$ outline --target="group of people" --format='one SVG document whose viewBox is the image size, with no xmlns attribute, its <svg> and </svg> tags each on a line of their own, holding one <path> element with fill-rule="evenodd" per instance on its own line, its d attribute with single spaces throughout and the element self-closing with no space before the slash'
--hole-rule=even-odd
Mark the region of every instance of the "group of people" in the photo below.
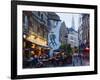
<svg viewBox="0 0 100 80">
<path fill-rule="evenodd" d="M 55 52 L 54 55 L 51 57 L 49 57 L 48 54 L 44 53 L 38 56 L 39 55 L 32 55 L 29 57 L 25 57 L 24 55 L 23 60 L 23 67 L 26 68 L 34 68 L 49 67 L 53 67 L 62 66 L 66 66 L 70 64 L 73 66 L 82 65 L 83 63 L 83 56 L 78 54 L 77 52 L 73 53 L 73 55 L 65 55 L 67 54 L 63 51 L 60 52 L 56 54 Z"/>
<path fill-rule="evenodd" d="M 79 52 L 74 51 L 76 52 L 72 55 L 72 62 L 73 66 L 84 66 L 89 65 L 89 53 L 83 52 L 77 53 Z M 86 54 L 87 54 L 87 55 L 86 56 Z"/>
<path fill-rule="evenodd" d="M 47 58 L 48 60 L 48 55 L 46 54 L 44 54 L 39 56 L 37 55 L 32 55 L 29 57 L 24 56 L 23 59 L 23 68 L 29 68 L 36 67 L 40 67 L 44 66 L 43 62 L 46 62 Z"/>
<path fill-rule="evenodd" d="M 63 51 L 56 54 L 55 52 L 54 55 L 51 57 L 49 57 L 47 53 L 46 55 L 45 53 L 38 56 L 39 55 L 32 55 L 29 57 L 25 57 L 24 55 L 23 60 L 23 67 L 26 68 L 31 68 L 35 67 L 33 68 L 46 67 L 50 67 L 63 66 L 68 65 L 66 64 L 70 62 L 66 59 L 69 59 L 67 57 L 69 56 L 65 55 L 65 53 Z M 70 60 L 71 60 L 71 59 L 70 58 Z"/>
</svg>

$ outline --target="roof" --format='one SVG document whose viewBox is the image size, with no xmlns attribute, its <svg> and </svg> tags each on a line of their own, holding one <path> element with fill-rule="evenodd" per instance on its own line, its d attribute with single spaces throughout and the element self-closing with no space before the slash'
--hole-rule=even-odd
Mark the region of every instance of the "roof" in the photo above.
<svg viewBox="0 0 100 80">
<path fill-rule="evenodd" d="M 69 33 L 70 32 L 75 31 L 73 32 L 78 32 L 72 28 L 68 28 Z"/>
<path fill-rule="evenodd" d="M 48 19 L 53 20 L 55 20 L 60 21 L 60 17 L 54 12 L 48 12 Z"/>
<path fill-rule="evenodd" d="M 65 26 L 63 27 L 67 28 L 65 22 L 63 22 L 62 21 L 61 26 Z"/>
</svg>

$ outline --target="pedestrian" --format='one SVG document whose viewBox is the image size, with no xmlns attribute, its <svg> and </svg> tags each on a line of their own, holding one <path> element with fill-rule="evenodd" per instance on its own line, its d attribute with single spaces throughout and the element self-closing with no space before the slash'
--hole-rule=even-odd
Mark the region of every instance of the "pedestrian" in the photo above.
<svg viewBox="0 0 100 80">
<path fill-rule="evenodd" d="M 36 55 L 34 55 L 34 67 L 37 67 L 38 61 L 38 56 Z"/>
<path fill-rule="evenodd" d="M 76 50 L 74 54 L 73 52 L 72 61 L 72 65 L 74 66 L 78 65 L 78 54 Z"/>
<path fill-rule="evenodd" d="M 80 54 L 78 56 L 80 61 L 80 65 L 83 65 L 83 55 L 81 51 Z"/>
</svg>

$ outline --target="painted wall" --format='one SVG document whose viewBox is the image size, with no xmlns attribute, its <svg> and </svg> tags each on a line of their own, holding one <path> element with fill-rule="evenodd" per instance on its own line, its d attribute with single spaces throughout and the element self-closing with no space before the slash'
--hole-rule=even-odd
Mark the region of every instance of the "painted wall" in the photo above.
<svg viewBox="0 0 100 80">
<path fill-rule="evenodd" d="M 58 25 L 55 25 L 55 27 L 53 27 L 54 25 L 54 21 L 53 20 L 49 22 L 53 25 L 50 26 L 51 28 L 50 32 L 48 36 L 48 41 L 49 45 L 52 49 L 50 51 L 50 55 L 52 58 L 53 54 L 53 50 L 54 50 L 58 49 L 61 43 L 59 41 L 59 31 L 61 26 L 61 22 L 60 21 L 56 24 Z M 55 43 L 54 46 L 51 42 L 50 37 L 52 34 L 55 35 Z"/>
</svg>

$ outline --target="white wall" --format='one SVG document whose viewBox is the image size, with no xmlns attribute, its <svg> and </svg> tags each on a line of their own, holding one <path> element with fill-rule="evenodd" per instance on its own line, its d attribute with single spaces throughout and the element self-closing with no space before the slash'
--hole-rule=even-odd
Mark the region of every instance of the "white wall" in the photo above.
<svg viewBox="0 0 100 80">
<path fill-rule="evenodd" d="M 76 46 L 77 48 L 79 43 L 78 38 L 78 33 L 76 33 L 74 32 L 73 34 L 69 33 L 68 36 L 68 43 L 71 44 L 71 47 L 75 47 Z M 73 39 L 71 39 L 72 36 Z"/>
<path fill-rule="evenodd" d="M 0 80 L 10 80 L 10 67 L 11 63 L 10 62 L 11 60 L 10 53 L 11 55 L 10 50 L 10 37 L 11 27 L 10 22 L 11 24 L 11 19 L 9 18 L 11 18 L 10 14 L 11 16 L 10 11 L 10 0 L 0 0 Z M 97 75 L 92 75 L 76 76 L 69 76 L 65 77 L 49 78 L 34 79 L 35 80 L 100 80 L 100 68 L 99 69 L 99 74 Z M 91 5 L 97 4 L 99 8 L 98 14 L 100 14 L 100 7 L 99 2 L 100 4 L 100 0 L 32 0 L 35 1 L 42 1 L 49 2 L 47 1 L 52 2 L 67 3 L 82 4 L 93 4 Z M 100 54 L 98 54 L 98 60 L 99 62 L 100 60 Z M 100 53 L 100 45 L 98 45 L 99 49 L 98 50 L 99 52 L 97 53 Z M 100 61 L 99 63 L 98 61 L 98 67 L 100 67 Z M 100 22 L 100 15 L 98 16 L 99 18 L 98 22 L 99 20 Z M 99 35 L 98 41 L 100 41 L 100 37 Z M 98 27 L 98 30 L 100 30 L 100 27 Z M 100 31 L 98 31 L 98 34 L 100 34 Z M 100 23 L 97 25 L 100 26 Z M 100 44 L 100 42 L 97 43 Z M 34 80 L 32 79 L 30 79 L 30 80 Z M 28 80 L 27 78 L 26 80 Z"/>
</svg>

